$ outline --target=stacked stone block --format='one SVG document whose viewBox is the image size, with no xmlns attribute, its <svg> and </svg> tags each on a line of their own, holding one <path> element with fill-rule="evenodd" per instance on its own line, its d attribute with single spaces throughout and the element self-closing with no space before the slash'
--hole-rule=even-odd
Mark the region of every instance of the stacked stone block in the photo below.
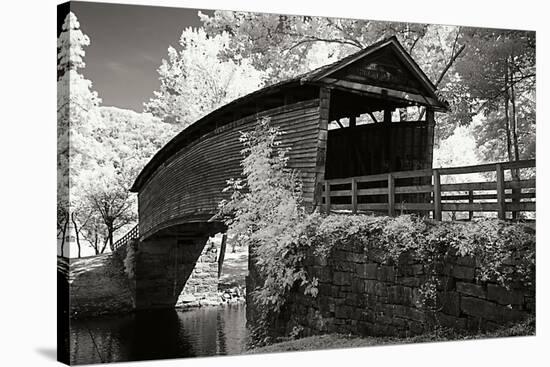
<svg viewBox="0 0 550 367">
<path fill-rule="evenodd" d="M 217 249 L 213 242 L 209 241 L 198 258 L 195 266 L 184 287 L 177 300 L 176 307 L 190 307 L 208 305 L 215 305 L 220 304 L 221 300 L 218 294 L 218 272 Z"/>
<path fill-rule="evenodd" d="M 406 337 L 431 331 L 438 326 L 447 327 L 459 331 L 479 331 L 490 330 L 513 321 L 521 320 L 535 313 L 535 286 L 524 286 L 519 278 L 509 290 L 494 282 L 482 282 L 475 279 L 480 270 L 476 265 L 476 260 L 470 257 L 451 256 L 435 266 L 438 281 L 436 303 L 431 305 L 429 299 L 423 296 L 422 287 L 426 282 L 426 277 L 432 274 L 422 262 L 409 255 L 404 256 L 397 264 L 388 264 L 375 252 L 366 252 L 362 249 L 341 247 L 334 250 L 326 259 L 310 254 L 306 266 L 309 275 L 319 279 L 318 294 L 315 298 L 303 294 L 303 290 L 296 288 L 275 327 L 287 333 L 298 328 L 306 335 L 325 333 L 342 333 L 366 336 L 391 336 Z"/>
</svg>

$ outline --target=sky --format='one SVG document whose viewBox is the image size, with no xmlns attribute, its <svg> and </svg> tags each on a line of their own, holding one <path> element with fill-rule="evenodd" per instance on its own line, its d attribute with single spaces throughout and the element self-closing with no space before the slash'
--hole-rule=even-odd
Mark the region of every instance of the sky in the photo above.
<svg viewBox="0 0 550 367">
<path fill-rule="evenodd" d="M 71 10 L 79 20 L 82 31 L 90 37 L 91 44 L 85 49 L 86 53 L 85 60 L 86 66 L 81 73 L 93 83 L 93 89 L 98 92 L 104 106 L 113 106 L 130 109 L 139 112 L 143 111 L 143 103 L 149 100 L 153 93 L 160 85 L 157 71 L 162 59 L 167 57 L 168 45 L 177 46 L 182 31 L 189 26 L 196 27 L 201 25 L 197 9 L 98 3 L 78 2 L 71 2 Z M 69 7 L 61 7 L 61 17 L 58 13 L 58 35 L 60 22 L 64 18 Z M 204 13 L 213 14 L 211 10 L 200 10 Z"/>
</svg>

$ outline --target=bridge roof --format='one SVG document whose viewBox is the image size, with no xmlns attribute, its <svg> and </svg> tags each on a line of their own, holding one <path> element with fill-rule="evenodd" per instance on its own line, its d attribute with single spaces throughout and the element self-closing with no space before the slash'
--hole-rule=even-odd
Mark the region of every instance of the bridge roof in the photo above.
<svg viewBox="0 0 550 367">
<path fill-rule="evenodd" d="M 444 112 L 448 110 L 448 103 L 438 96 L 434 85 L 399 42 L 395 36 L 374 43 L 366 48 L 337 61 L 320 67 L 314 70 L 280 82 L 270 85 L 238 98 L 206 115 L 183 130 L 158 151 L 139 174 L 130 190 L 137 193 L 162 163 L 182 148 L 199 137 L 207 131 L 215 129 L 219 124 L 220 117 L 240 109 L 245 105 L 271 95 L 306 86 L 315 87 L 325 86 L 381 97 L 395 101 L 427 106 L 435 110 Z M 413 86 L 401 85 L 394 89 L 396 84 L 395 75 L 390 75 L 387 70 L 374 70 L 368 75 L 371 79 L 373 71 L 378 79 L 378 85 L 371 86 L 366 83 L 357 82 L 358 75 L 354 75 L 356 80 L 345 80 L 345 74 L 359 62 L 369 60 L 369 56 L 385 51 L 392 51 L 392 56 L 404 70 L 399 77 L 403 82 L 403 78 L 414 81 Z M 367 68 L 374 64 L 375 68 L 379 66 L 374 60 Z M 358 72 L 364 77 L 365 69 Z M 388 85 L 391 92 L 388 96 Z M 230 123 L 231 119 L 225 122 Z"/>
</svg>

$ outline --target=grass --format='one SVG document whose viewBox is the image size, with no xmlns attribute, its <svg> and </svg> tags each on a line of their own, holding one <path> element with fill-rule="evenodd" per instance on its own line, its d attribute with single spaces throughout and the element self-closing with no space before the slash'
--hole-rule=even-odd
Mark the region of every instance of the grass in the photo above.
<svg viewBox="0 0 550 367">
<path fill-rule="evenodd" d="M 404 338 L 378 337 L 357 337 L 348 335 L 336 334 L 330 334 L 313 336 L 294 340 L 288 340 L 250 350 L 247 352 L 252 354 L 311 350 L 332 349 L 350 348 L 385 345 L 415 343 L 437 342 L 463 340 L 468 340 L 517 336 L 528 336 L 535 335 L 535 318 L 533 317 L 519 323 L 512 324 L 491 332 L 477 333 L 460 333 L 447 329 L 442 329 L 429 333 L 412 337 Z"/>
</svg>

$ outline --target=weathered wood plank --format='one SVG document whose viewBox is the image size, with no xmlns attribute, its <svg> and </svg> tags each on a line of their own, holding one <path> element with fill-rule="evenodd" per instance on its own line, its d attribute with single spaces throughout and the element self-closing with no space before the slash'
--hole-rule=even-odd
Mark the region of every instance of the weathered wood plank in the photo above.
<svg viewBox="0 0 550 367">
<path fill-rule="evenodd" d="M 496 185 L 497 191 L 497 202 L 498 202 L 496 206 L 498 211 L 498 218 L 504 220 L 506 217 L 505 196 L 504 175 L 504 170 L 502 164 L 497 164 L 496 167 L 497 181 Z"/>
<path fill-rule="evenodd" d="M 325 209 L 326 213 L 330 213 L 331 207 L 331 197 L 330 184 L 327 182 L 325 182 L 325 191 L 324 189 L 325 195 Z"/>
<path fill-rule="evenodd" d="M 433 215 L 435 220 L 440 221 L 442 220 L 442 213 L 441 192 L 442 188 L 441 187 L 439 170 L 435 169 L 434 171 L 433 169 L 434 191 L 434 198 L 433 203 L 434 209 Z"/>
<path fill-rule="evenodd" d="M 472 195 L 442 195 L 442 200 L 444 201 L 473 200 L 497 200 L 498 197 L 496 193 L 494 194 L 477 194 L 473 193 Z M 536 198 L 536 193 L 521 193 L 518 198 L 525 199 L 531 199 Z M 505 196 L 506 199 L 512 199 L 512 194 L 506 193 Z"/>
<path fill-rule="evenodd" d="M 469 183 L 441 184 L 441 191 L 468 191 L 472 190 L 476 191 L 489 190 L 496 190 L 497 186 L 497 182 L 470 182 Z"/>
<path fill-rule="evenodd" d="M 350 197 L 352 194 L 352 190 L 335 190 L 331 189 L 330 192 L 330 196 L 333 197 Z M 325 186 L 325 193 L 326 191 L 326 184 Z"/>
<path fill-rule="evenodd" d="M 358 195 L 361 196 L 380 195 L 387 195 L 388 193 L 388 187 L 384 187 L 385 188 L 383 188 L 361 189 L 357 190 Z M 386 178 L 387 180 L 387 176 L 386 174 Z"/>
<path fill-rule="evenodd" d="M 392 173 L 387 174 L 388 186 L 388 215 L 390 216 L 394 216 L 395 214 L 395 179 Z"/>
<path fill-rule="evenodd" d="M 471 203 L 473 204 L 467 203 L 441 203 L 441 207 L 443 211 L 471 211 L 471 210 L 479 212 L 482 211 L 499 211 L 499 204 L 495 203 Z"/>
<path fill-rule="evenodd" d="M 455 174 L 462 174 L 475 173 L 496 171 L 496 163 L 485 164 L 459 167 L 440 168 L 440 174 L 444 175 Z M 526 160 L 511 162 L 500 163 L 504 170 L 515 168 L 534 168 L 536 165 L 536 159 Z"/>
<path fill-rule="evenodd" d="M 352 178 L 351 188 L 352 202 L 352 213 L 357 213 L 357 206 L 358 202 L 357 191 L 357 180 L 354 178 Z"/>
<path fill-rule="evenodd" d="M 424 211 L 432 211 L 433 209 L 433 204 L 431 203 L 396 203 L 395 205 L 395 209 L 398 210 L 405 210 Z"/>
<path fill-rule="evenodd" d="M 416 185 L 414 186 L 405 186 L 399 187 L 398 185 L 395 190 L 396 194 L 413 193 L 429 193 L 433 192 L 433 186 L 431 185 Z"/>
</svg>

